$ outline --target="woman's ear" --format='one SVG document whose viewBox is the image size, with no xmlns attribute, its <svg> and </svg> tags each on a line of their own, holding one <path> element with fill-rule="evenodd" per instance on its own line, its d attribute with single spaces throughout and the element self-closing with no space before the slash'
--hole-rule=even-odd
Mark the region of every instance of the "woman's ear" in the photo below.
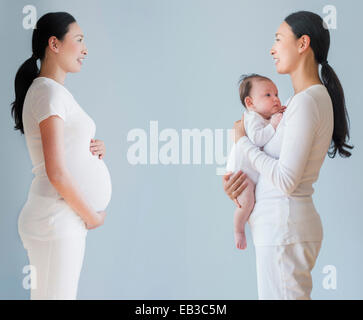
<svg viewBox="0 0 363 320">
<path fill-rule="evenodd" d="M 299 53 L 301 53 L 308 49 L 310 46 L 310 37 L 307 35 L 302 35 L 298 40 L 298 49 Z"/>
<path fill-rule="evenodd" d="M 57 53 L 59 52 L 59 39 L 58 41 L 57 37 L 53 36 L 51 37 L 50 37 L 48 41 L 49 49 L 54 52 Z"/>
</svg>

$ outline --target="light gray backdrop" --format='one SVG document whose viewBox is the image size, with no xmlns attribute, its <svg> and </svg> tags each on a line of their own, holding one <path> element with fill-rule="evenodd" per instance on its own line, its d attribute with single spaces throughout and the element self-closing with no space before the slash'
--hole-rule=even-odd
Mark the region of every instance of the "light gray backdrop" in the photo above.
<svg viewBox="0 0 363 320">
<path fill-rule="evenodd" d="M 79 286 L 79 299 L 257 299 L 254 247 L 248 232 L 248 249 L 242 252 L 234 248 L 232 219 L 234 206 L 222 191 L 221 176 L 216 175 L 216 163 L 173 165 L 152 164 L 132 166 L 127 159 L 127 151 L 132 143 L 127 141 L 127 133 L 137 127 L 148 133 L 150 121 L 158 121 L 159 131 L 170 127 L 180 134 L 182 129 L 229 129 L 240 116 L 242 110 L 238 99 L 237 80 L 242 73 L 257 72 L 271 77 L 277 84 L 283 102 L 293 93 L 289 77 L 277 74 L 269 52 L 278 26 L 289 13 L 299 10 L 310 10 L 324 16 L 323 7 L 328 4 L 337 7 L 337 29 L 331 31 L 331 48 L 328 60 L 342 80 L 351 121 L 351 140 L 355 147 L 352 159 L 326 159 L 315 189 L 314 199 L 323 222 L 325 236 L 319 258 L 313 272 L 314 286 L 312 297 L 316 299 L 361 299 L 363 282 L 362 268 L 363 254 L 362 210 L 359 203 L 362 192 L 362 152 L 360 148 L 362 136 L 362 60 L 361 21 L 363 5 L 360 1 L 274 1 L 249 0 L 207 1 L 146 0 L 102 1 L 20 1 L 0 0 L 1 27 L 0 120 L 1 153 L 0 166 L 1 173 L 0 190 L 2 206 L 0 217 L 0 299 L 27 299 L 30 291 L 23 288 L 23 267 L 29 263 L 17 232 L 17 217 L 26 199 L 32 177 L 31 164 L 23 136 L 13 130 L 14 123 L 10 116 L 10 104 L 14 98 L 13 84 L 16 70 L 31 54 L 31 31 L 23 28 L 23 6 L 31 4 L 37 8 L 37 18 L 49 11 L 66 11 L 74 15 L 84 32 L 89 55 L 80 73 L 67 75 L 66 86 L 97 124 L 96 138 L 104 140 L 107 148 L 105 160 L 112 175 L 113 195 L 104 227 L 89 232 L 84 263 Z M 333 265 L 337 271 L 337 288 L 328 290 L 323 287 L 323 267 Z"/>
</svg>

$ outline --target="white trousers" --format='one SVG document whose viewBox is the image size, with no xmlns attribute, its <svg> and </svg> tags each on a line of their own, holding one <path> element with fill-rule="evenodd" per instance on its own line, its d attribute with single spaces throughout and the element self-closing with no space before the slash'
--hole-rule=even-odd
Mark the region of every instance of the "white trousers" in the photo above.
<svg viewBox="0 0 363 320">
<path fill-rule="evenodd" d="M 314 266 L 321 247 L 321 241 L 316 242 L 304 242 L 287 245 L 255 246 L 256 256 L 258 296 L 260 300 L 309 300 L 312 288 L 312 281 L 311 272 Z"/>
<path fill-rule="evenodd" d="M 78 235 L 52 240 L 39 240 L 22 237 L 24 247 L 27 251 L 29 262 L 33 270 L 31 274 L 31 300 L 75 300 L 77 295 L 78 283 L 83 261 L 85 248 L 86 236 L 82 235 Z"/>
</svg>

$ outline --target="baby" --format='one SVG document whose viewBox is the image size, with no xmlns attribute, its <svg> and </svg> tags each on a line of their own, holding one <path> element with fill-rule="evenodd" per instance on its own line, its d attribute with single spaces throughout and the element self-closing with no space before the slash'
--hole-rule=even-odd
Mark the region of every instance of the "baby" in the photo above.
<svg viewBox="0 0 363 320">
<path fill-rule="evenodd" d="M 287 108 L 282 106 L 278 96 L 278 91 L 276 86 L 269 78 L 256 74 L 241 76 L 239 89 L 240 99 L 246 110 L 244 113 L 244 124 L 247 135 L 251 142 L 259 147 L 263 147 L 272 137 L 282 117 L 283 111 Z M 227 162 L 226 171 L 235 172 L 241 170 L 248 175 L 246 179 L 247 186 L 242 193 L 236 198 L 241 207 L 237 207 L 234 214 L 234 236 L 236 245 L 238 249 L 245 249 L 247 246 L 245 232 L 245 225 L 254 207 L 255 201 L 255 196 L 254 192 L 259 173 L 252 168 L 248 160 L 244 158 L 242 154 L 237 154 L 234 143 Z"/>
</svg>

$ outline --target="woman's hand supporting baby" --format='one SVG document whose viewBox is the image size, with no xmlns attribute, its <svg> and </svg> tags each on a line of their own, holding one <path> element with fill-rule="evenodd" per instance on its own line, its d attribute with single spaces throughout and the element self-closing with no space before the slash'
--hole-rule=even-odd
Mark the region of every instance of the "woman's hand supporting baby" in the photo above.
<svg viewBox="0 0 363 320">
<path fill-rule="evenodd" d="M 240 208 L 241 208 L 241 206 L 237 200 L 237 198 L 243 191 L 247 186 L 248 185 L 246 181 L 247 175 L 241 171 L 238 171 L 238 172 L 234 174 L 231 172 L 226 173 L 223 177 L 223 184 L 224 190 L 228 197 L 235 202 L 236 205 Z"/>
<path fill-rule="evenodd" d="M 234 122 L 234 124 L 233 128 L 235 137 L 234 142 L 237 143 L 240 138 L 247 135 L 246 132 L 244 124 L 244 115 L 243 113 L 241 120 L 238 120 Z"/>
<path fill-rule="evenodd" d="M 234 201 L 237 207 L 241 208 L 241 206 L 237 200 L 237 198 L 243 191 L 247 186 L 247 182 L 245 181 L 248 176 L 241 171 L 236 172 L 238 173 L 228 172 L 223 177 L 223 183 L 224 191 L 230 199 Z M 244 115 L 242 115 L 242 120 L 235 121 L 233 129 L 234 131 L 234 139 L 235 143 L 243 136 L 247 135 L 246 134 L 244 126 Z"/>
</svg>

